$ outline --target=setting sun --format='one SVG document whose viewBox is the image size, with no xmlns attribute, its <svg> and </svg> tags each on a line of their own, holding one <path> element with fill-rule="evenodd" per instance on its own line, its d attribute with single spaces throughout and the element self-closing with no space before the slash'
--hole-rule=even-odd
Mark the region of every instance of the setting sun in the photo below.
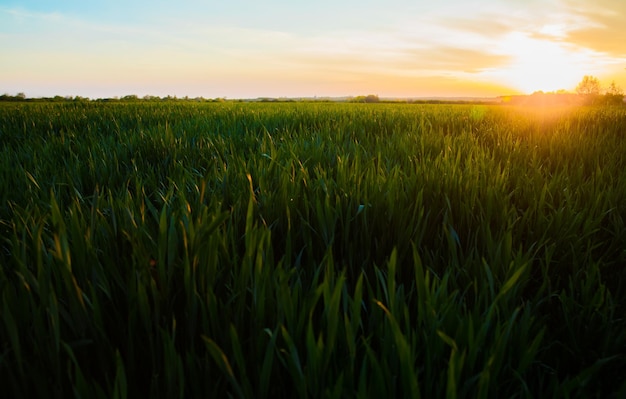
<svg viewBox="0 0 626 399">
<path fill-rule="evenodd" d="M 507 36 L 502 45 L 512 58 L 510 65 L 495 73 L 506 83 L 524 93 L 530 94 L 536 91 L 542 91 L 573 90 L 583 75 L 591 73 L 597 73 L 597 69 L 593 62 L 596 55 L 589 51 L 584 51 L 562 43 L 539 38 L 534 38 L 522 33 L 514 32 Z"/>
</svg>

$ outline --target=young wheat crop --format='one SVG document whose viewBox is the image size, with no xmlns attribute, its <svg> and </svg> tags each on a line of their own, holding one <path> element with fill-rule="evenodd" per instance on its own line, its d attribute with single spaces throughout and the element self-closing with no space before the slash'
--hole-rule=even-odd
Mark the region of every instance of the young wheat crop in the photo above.
<svg viewBox="0 0 626 399">
<path fill-rule="evenodd" d="M 626 263 L 626 109 L 622 107 L 558 108 L 545 109 L 470 105 L 138 102 L 134 103 L 39 103 L 0 104 L 0 385 L 6 397 L 215 397 L 228 395 L 238 397 L 620 397 L 626 395 L 626 341 L 624 267 Z"/>
</svg>

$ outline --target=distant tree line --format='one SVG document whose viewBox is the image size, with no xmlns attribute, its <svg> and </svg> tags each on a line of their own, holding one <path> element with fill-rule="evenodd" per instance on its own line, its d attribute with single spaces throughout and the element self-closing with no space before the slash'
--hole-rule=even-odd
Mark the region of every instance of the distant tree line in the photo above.
<svg viewBox="0 0 626 399">
<path fill-rule="evenodd" d="M 624 104 L 624 91 L 613 80 L 607 88 L 602 88 L 599 78 L 586 74 L 576 88 L 576 93 L 569 93 L 564 90 L 548 93 L 538 91 L 529 96 L 501 96 L 502 101 L 520 104 L 558 104 L 562 103 L 584 105 Z M 0 102 L 38 101 L 47 102 L 86 102 L 90 101 L 101 102 L 140 102 L 149 101 L 153 102 L 178 101 L 211 102 L 226 102 L 226 98 L 219 97 L 211 99 L 200 97 L 191 98 L 187 96 L 180 98 L 170 95 L 163 97 L 148 95 L 142 97 L 132 94 L 121 97 L 103 98 L 92 100 L 86 97 L 76 96 L 60 96 L 37 98 L 27 98 L 24 92 L 20 92 L 14 96 L 7 94 L 0 95 Z M 464 103 L 468 101 L 440 100 L 381 100 L 378 95 L 370 94 L 347 98 L 343 101 L 359 103 L 400 102 L 421 103 Z M 286 98 L 277 98 L 261 97 L 253 100 L 228 100 L 240 102 L 245 101 L 268 102 L 291 102 L 297 100 Z M 318 102 L 321 100 L 313 100 Z"/>
<path fill-rule="evenodd" d="M 180 98 L 173 96 L 169 96 L 161 97 L 149 95 L 142 97 L 133 94 L 120 97 L 91 99 L 87 97 L 75 96 L 61 96 L 34 98 L 27 98 L 24 93 L 19 93 L 15 96 L 7 94 L 0 95 L 0 102 L 18 102 L 22 101 L 35 102 L 87 102 L 91 101 L 98 102 L 129 102 L 152 101 L 184 101 L 207 102 L 223 102 L 227 100 L 224 98 L 219 98 L 207 99 L 200 97 L 190 98 L 187 96 Z"/>
<path fill-rule="evenodd" d="M 565 90 L 560 90 L 553 92 L 536 91 L 530 95 L 505 96 L 501 97 L 503 103 L 522 105 L 547 106 L 552 105 L 620 105 L 624 104 L 624 92 L 613 80 L 608 87 L 603 88 L 599 80 L 595 76 L 586 75 L 577 86 L 575 92 L 571 93 Z"/>
</svg>

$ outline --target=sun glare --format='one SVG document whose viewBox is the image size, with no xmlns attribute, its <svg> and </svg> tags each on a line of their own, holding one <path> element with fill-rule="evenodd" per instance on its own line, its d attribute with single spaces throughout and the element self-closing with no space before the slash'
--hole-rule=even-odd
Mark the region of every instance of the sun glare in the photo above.
<svg viewBox="0 0 626 399">
<path fill-rule="evenodd" d="M 563 89 L 572 91 L 582 77 L 589 72 L 585 70 L 585 54 L 578 53 L 566 47 L 557 41 L 543 38 L 534 38 L 522 33 L 511 33 L 502 44 L 502 51 L 507 53 L 511 58 L 510 65 L 501 69 L 498 74 L 504 82 L 524 93 L 529 94 L 538 91 L 548 92 Z"/>
</svg>

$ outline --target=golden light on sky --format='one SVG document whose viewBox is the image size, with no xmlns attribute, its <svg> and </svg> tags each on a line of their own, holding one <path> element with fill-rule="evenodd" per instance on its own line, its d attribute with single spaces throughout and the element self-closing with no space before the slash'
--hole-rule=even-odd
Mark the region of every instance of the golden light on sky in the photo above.
<svg viewBox="0 0 626 399">
<path fill-rule="evenodd" d="M 564 89 L 572 92 L 584 75 L 596 75 L 605 87 L 613 81 L 626 90 L 626 26 L 626 0 L 513 0 L 505 2 L 494 0 L 420 2 L 404 0 L 377 1 L 371 0 L 322 0 L 305 4 L 274 0 L 260 2 L 251 0 L 211 1 L 69 1 L 4 0 L 0 8 L 0 92 L 12 94 L 24 91 L 28 96 L 79 95 L 94 98 L 132 94 L 244 98 L 255 97 L 344 96 L 374 93 L 382 97 L 463 96 L 492 96 Z"/>
<path fill-rule="evenodd" d="M 602 56 L 591 51 L 573 48 L 554 41 L 531 37 L 525 34 L 517 32 L 513 32 L 503 38 L 502 45 L 507 49 L 512 61 L 508 66 L 499 67 L 501 68 L 493 73 L 505 83 L 525 93 L 531 93 L 535 91 L 555 91 L 561 89 L 571 89 L 577 85 L 582 76 L 601 72 L 601 65 L 596 65 L 597 60 Z"/>
</svg>

